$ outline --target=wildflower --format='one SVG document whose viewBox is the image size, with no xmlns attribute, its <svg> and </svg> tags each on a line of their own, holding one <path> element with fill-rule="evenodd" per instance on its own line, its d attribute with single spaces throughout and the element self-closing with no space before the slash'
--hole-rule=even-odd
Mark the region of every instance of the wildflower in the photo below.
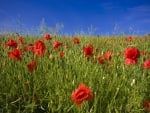
<svg viewBox="0 0 150 113">
<path fill-rule="evenodd" d="M 144 107 L 146 111 L 150 111 L 150 100 L 145 100 L 143 104 L 143 108 Z"/>
<path fill-rule="evenodd" d="M 20 59 L 22 59 L 22 55 L 20 50 L 19 49 L 15 49 L 11 52 L 8 52 L 8 56 L 12 59 L 22 60 Z"/>
<path fill-rule="evenodd" d="M 104 56 L 98 55 L 97 59 L 100 64 L 104 64 L 105 62 L 105 58 L 103 57 Z"/>
<path fill-rule="evenodd" d="M 80 42 L 79 38 L 77 37 L 75 37 L 72 39 L 74 44 L 79 44 Z"/>
<path fill-rule="evenodd" d="M 16 41 L 12 39 L 11 39 L 5 44 L 8 46 L 13 48 L 17 48 L 17 44 L 18 45 Z"/>
<path fill-rule="evenodd" d="M 44 43 L 45 42 L 43 42 L 39 40 L 35 42 L 33 49 L 34 54 L 38 56 L 39 56 L 43 55 L 46 49 L 46 47 Z"/>
<path fill-rule="evenodd" d="M 49 40 L 51 40 L 52 39 L 50 34 L 44 34 L 43 38 L 44 36 L 44 39 Z"/>
<path fill-rule="evenodd" d="M 125 65 L 127 65 L 136 64 L 137 62 L 137 60 L 136 59 L 132 59 L 126 58 L 125 61 Z"/>
<path fill-rule="evenodd" d="M 113 55 L 114 54 L 110 51 L 106 51 L 108 52 L 105 52 L 104 57 L 106 60 L 111 60 L 111 59 Z"/>
<path fill-rule="evenodd" d="M 28 69 L 28 71 L 33 72 L 36 68 L 37 66 L 35 61 L 34 60 L 32 61 L 27 65 Z"/>
<path fill-rule="evenodd" d="M 71 98 L 77 105 L 81 105 L 83 101 L 88 100 L 92 100 L 93 98 L 93 94 L 90 88 L 88 87 L 84 84 L 80 84 L 76 90 L 72 92 L 71 97 Z"/>
<path fill-rule="evenodd" d="M 128 47 L 130 48 L 126 48 L 124 52 L 124 57 L 127 58 L 132 59 L 136 59 L 140 57 L 140 52 L 137 48 L 133 47 Z"/>
<path fill-rule="evenodd" d="M 103 81 L 106 77 L 104 76 L 102 77 Z"/>
<path fill-rule="evenodd" d="M 132 87 L 135 83 L 135 79 L 133 79 L 131 83 L 131 85 Z"/>
<path fill-rule="evenodd" d="M 91 45 L 87 45 L 89 46 L 83 47 L 84 56 L 85 55 L 87 57 L 89 57 L 93 55 L 93 46 Z"/>
<path fill-rule="evenodd" d="M 124 52 L 124 57 L 126 58 L 125 63 L 126 65 L 135 64 L 137 63 L 137 59 L 140 57 L 140 53 L 138 49 L 134 47 L 128 47 L 130 48 L 126 48 Z"/>
<path fill-rule="evenodd" d="M 134 39 L 130 36 L 127 36 L 126 39 L 127 42 L 130 42 Z"/>
<path fill-rule="evenodd" d="M 64 56 L 64 52 L 60 52 L 59 56 L 61 57 L 59 58 L 63 58 Z"/>
<path fill-rule="evenodd" d="M 146 69 L 150 69 L 150 59 L 147 60 L 146 59 L 142 65 L 143 68 Z"/>
<path fill-rule="evenodd" d="M 63 45 L 62 44 L 61 42 L 57 42 L 57 41 L 53 43 L 53 48 L 56 50 L 58 50 L 59 46 Z"/>
</svg>

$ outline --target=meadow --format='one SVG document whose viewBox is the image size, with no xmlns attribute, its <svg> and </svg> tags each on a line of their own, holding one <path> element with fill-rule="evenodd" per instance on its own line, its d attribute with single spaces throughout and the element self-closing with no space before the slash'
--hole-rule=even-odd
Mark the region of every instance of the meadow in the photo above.
<svg viewBox="0 0 150 113">
<path fill-rule="evenodd" d="M 113 37 L 62 37 L 50 36 L 48 33 L 43 36 L 38 37 L 12 36 L 1 36 L 0 39 L 0 113 L 146 113 L 150 112 L 150 41 L 150 37 L 129 37 L 125 36 Z"/>
</svg>

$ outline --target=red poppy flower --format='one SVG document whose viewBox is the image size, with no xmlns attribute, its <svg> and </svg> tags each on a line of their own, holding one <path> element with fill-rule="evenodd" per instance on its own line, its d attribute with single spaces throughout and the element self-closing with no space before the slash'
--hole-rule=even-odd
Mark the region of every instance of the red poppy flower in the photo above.
<svg viewBox="0 0 150 113">
<path fill-rule="evenodd" d="M 150 111 L 150 100 L 145 100 L 147 101 L 144 101 L 143 105 L 146 111 Z"/>
<path fill-rule="evenodd" d="M 51 34 L 44 34 L 43 38 L 44 36 L 44 39 L 49 40 L 51 40 L 52 39 L 50 35 Z"/>
<path fill-rule="evenodd" d="M 100 55 L 99 54 L 97 59 L 100 64 L 104 64 L 105 62 L 105 58 L 102 56 Z"/>
<path fill-rule="evenodd" d="M 46 47 L 44 43 L 45 42 L 43 42 L 39 40 L 35 42 L 34 46 L 33 51 L 35 55 L 39 56 L 43 55 L 46 49 Z"/>
<path fill-rule="evenodd" d="M 37 66 L 35 61 L 34 60 L 32 61 L 27 65 L 28 69 L 28 71 L 33 72 L 36 68 Z"/>
<path fill-rule="evenodd" d="M 114 54 L 110 51 L 106 51 L 108 52 L 105 52 L 104 57 L 106 60 L 111 60 L 111 59 L 113 55 Z"/>
<path fill-rule="evenodd" d="M 74 44 L 79 44 L 80 42 L 79 38 L 77 37 L 75 37 L 72 39 Z"/>
<path fill-rule="evenodd" d="M 133 47 L 128 47 L 130 48 L 126 48 L 124 52 L 124 57 L 130 59 L 135 60 L 140 57 L 140 52 L 137 48 Z"/>
<path fill-rule="evenodd" d="M 83 47 L 84 56 L 85 55 L 87 57 L 89 57 L 93 55 L 93 46 L 91 45 L 87 45 L 89 46 Z"/>
<path fill-rule="evenodd" d="M 13 48 L 17 48 L 17 44 L 18 45 L 16 41 L 12 39 L 11 39 L 5 44 L 8 46 Z"/>
<path fill-rule="evenodd" d="M 130 36 L 127 36 L 126 39 L 126 41 L 130 42 L 134 39 Z"/>
<path fill-rule="evenodd" d="M 20 59 L 22 59 L 22 55 L 20 50 L 19 49 L 15 49 L 11 52 L 8 52 L 8 56 L 12 59 L 22 60 Z"/>
<path fill-rule="evenodd" d="M 150 59 L 147 60 L 146 59 L 142 65 L 143 68 L 146 69 L 150 69 Z"/>
<path fill-rule="evenodd" d="M 59 46 L 63 45 L 62 44 L 61 42 L 57 42 L 57 41 L 53 43 L 53 48 L 56 50 L 58 50 Z"/>
<path fill-rule="evenodd" d="M 59 56 L 61 57 L 59 58 L 63 58 L 64 56 L 64 52 L 60 52 Z"/>
<path fill-rule="evenodd" d="M 127 65 L 136 64 L 137 62 L 137 60 L 136 59 L 132 59 L 126 58 L 125 61 L 125 65 Z"/>
<path fill-rule="evenodd" d="M 92 100 L 93 98 L 93 94 L 90 88 L 88 87 L 84 84 L 80 84 L 78 88 L 74 91 L 73 91 L 71 95 L 71 99 L 78 105 L 81 105 L 83 101 L 88 100 Z"/>
</svg>

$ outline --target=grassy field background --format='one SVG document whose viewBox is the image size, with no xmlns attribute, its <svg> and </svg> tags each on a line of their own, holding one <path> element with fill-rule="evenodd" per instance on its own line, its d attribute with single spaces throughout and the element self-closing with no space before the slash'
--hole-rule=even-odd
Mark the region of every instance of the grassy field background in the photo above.
<svg viewBox="0 0 150 113">
<path fill-rule="evenodd" d="M 125 36 L 115 37 L 76 37 L 79 39 L 79 43 L 74 43 L 72 37 L 54 37 L 53 36 L 51 40 L 47 40 L 42 37 L 22 37 L 25 43 L 21 43 L 16 36 L 1 36 L 0 41 L 0 109 L 0 113 L 148 113 L 150 110 L 150 69 L 145 69 L 141 66 L 145 60 L 150 59 L 150 37 L 132 37 L 131 40 L 127 40 Z M 71 93 L 82 83 L 86 84 L 91 90 L 93 94 L 93 99 L 89 101 L 85 101 L 79 106 L 74 103 L 71 98 Z M 136 64 L 129 65 L 125 65 L 124 50 L 129 47 L 135 47 L 139 49 L 140 53 L 140 57 Z M 38 40 L 42 41 L 46 47 L 45 53 L 41 56 L 37 56 L 30 51 L 29 50 L 25 51 L 24 48 L 29 46 L 29 44 L 33 44 Z M 22 54 L 21 59 L 22 60 L 12 59 L 8 56 L 8 52 L 12 51 L 14 48 L 9 47 L 5 44 L 11 39 L 15 40 L 17 43 L 17 48 L 19 48 Z M 86 57 L 82 49 L 88 45 L 93 45 L 93 55 Z M 103 63 L 98 62 L 98 56 L 102 56 L 108 51 L 112 53 L 112 56 Z M 37 67 L 31 72 L 29 71 L 27 66 L 33 59 L 36 63 Z M 59 49 L 54 49 L 53 45 L 55 41 L 62 43 L 58 48 Z M 148 101 L 149 103 L 146 108 L 144 102 Z M 61 56 L 61 52 L 63 55 Z"/>
</svg>

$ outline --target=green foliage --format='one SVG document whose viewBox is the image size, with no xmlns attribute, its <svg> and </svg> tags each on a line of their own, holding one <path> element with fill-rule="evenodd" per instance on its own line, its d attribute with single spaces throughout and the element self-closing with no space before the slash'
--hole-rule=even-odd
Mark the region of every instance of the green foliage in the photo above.
<svg viewBox="0 0 150 113">
<path fill-rule="evenodd" d="M 150 56 L 141 56 L 139 60 L 138 59 L 138 64 L 129 66 L 124 65 L 124 61 L 123 52 L 126 47 L 133 45 L 138 48 L 142 51 L 144 50 L 150 52 L 149 48 L 150 38 L 134 38 L 134 40 L 130 42 L 126 42 L 124 38 L 80 38 L 80 43 L 74 45 L 71 38 L 54 38 L 48 41 L 39 38 L 37 39 L 43 40 L 49 53 L 45 53 L 45 55 L 41 57 L 37 58 L 32 54 L 24 51 L 22 61 L 18 61 L 10 59 L 7 54 L 10 50 L 10 48 L 7 48 L 5 44 L 9 37 L 2 37 L 0 40 L 0 90 L 0 113 L 146 113 L 143 107 L 143 101 L 150 98 L 150 92 L 149 88 L 150 84 L 150 70 L 144 70 L 141 66 L 144 59 L 150 58 Z M 80 83 L 84 83 L 88 85 L 92 90 L 94 95 L 94 99 L 89 102 L 84 102 L 80 107 L 74 104 L 70 96 L 72 92 Z M 114 54 L 111 60 L 107 61 L 104 65 L 97 62 L 97 54 L 103 54 L 107 51 L 112 51 Z M 94 54 L 92 58 L 88 58 L 84 57 L 82 48 L 89 44 L 94 45 Z M 32 59 L 35 59 L 37 63 L 37 69 L 33 72 L 28 72 L 27 65 Z M 52 44 L 55 40 L 62 42 L 63 44 L 68 46 L 68 48 L 61 47 L 60 50 L 56 51 L 53 49 Z M 29 38 L 24 37 L 26 44 L 34 43 L 37 38 Z M 59 51 L 63 51 L 65 54 L 64 58 L 61 59 L 59 56 Z M 116 55 L 120 52 L 120 56 Z"/>
</svg>

